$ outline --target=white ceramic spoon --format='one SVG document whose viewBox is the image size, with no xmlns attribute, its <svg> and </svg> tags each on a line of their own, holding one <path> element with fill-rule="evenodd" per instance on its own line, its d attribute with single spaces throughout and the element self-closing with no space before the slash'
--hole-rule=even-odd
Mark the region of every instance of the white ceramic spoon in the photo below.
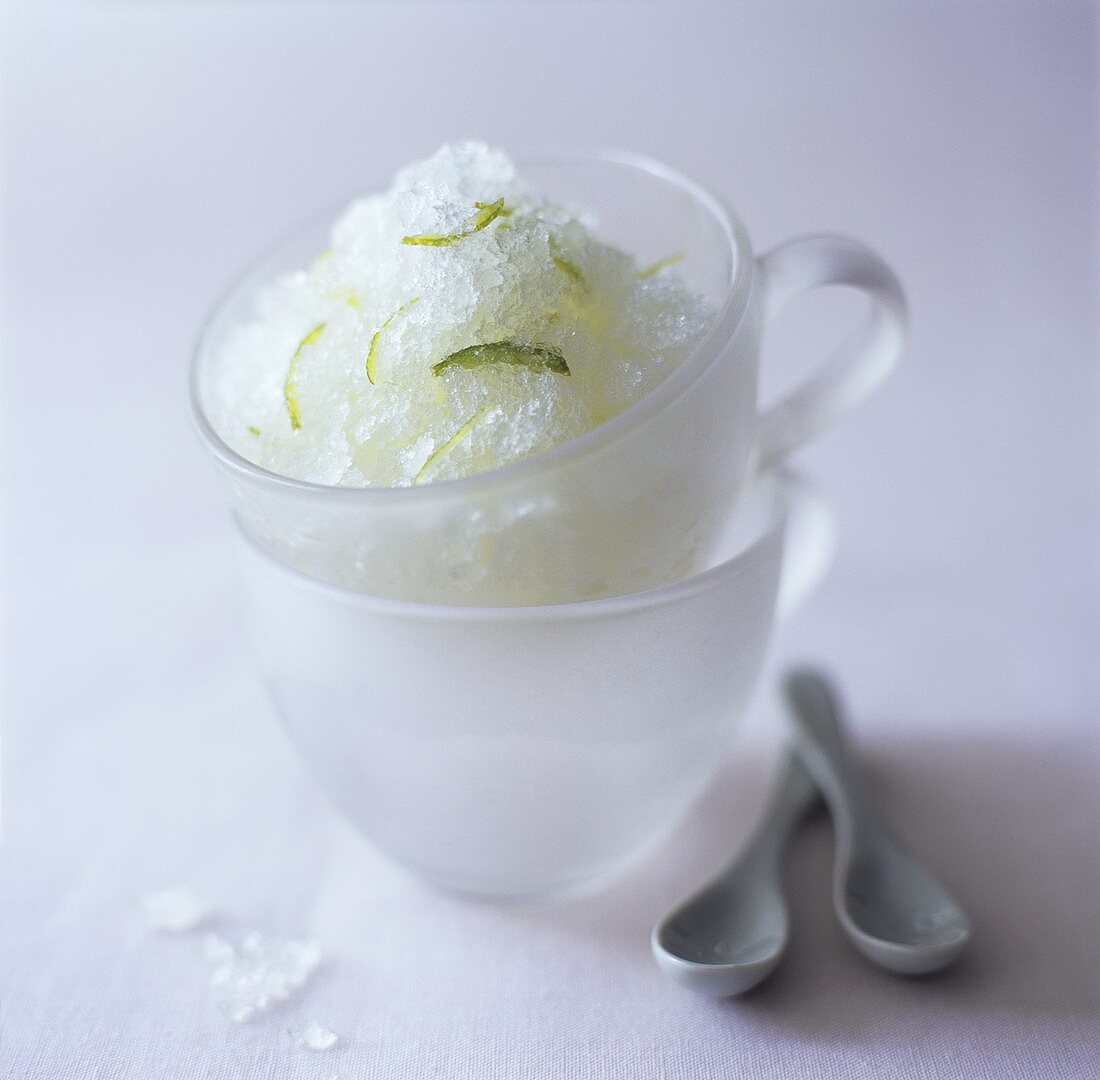
<svg viewBox="0 0 1100 1080">
<path fill-rule="evenodd" d="M 722 874 L 667 915 L 653 930 L 650 946 L 659 965 L 667 974 L 697 993 L 716 997 L 738 995 L 757 985 L 771 973 L 782 956 L 788 937 L 788 914 L 782 892 L 781 871 L 782 857 L 790 832 L 818 796 L 814 782 L 798 758 L 791 754 L 761 823 L 746 849 Z"/>
<path fill-rule="evenodd" d="M 836 693 L 827 679 L 817 671 L 805 669 L 791 672 L 785 679 L 785 692 L 792 709 L 799 740 L 798 752 L 826 799 L 834 821 L 836 836 L 833 894 L 835 911 L 852 942 L 866 957 L 886 968 L 902 974 L 925 974 L 941 969 L 955 960 L 969 939 L 970 929 L 966 916 L 941 884 L 908 854 L 888 831 L 846 749 L 841 729 Z"/>
</svg>

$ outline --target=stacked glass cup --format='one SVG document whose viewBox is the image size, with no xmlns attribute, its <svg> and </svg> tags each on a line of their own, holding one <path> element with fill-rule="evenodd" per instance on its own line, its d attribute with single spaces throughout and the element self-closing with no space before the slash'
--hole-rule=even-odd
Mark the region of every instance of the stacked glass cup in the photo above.
<svg viewBox="0 0 1100 1080">
<path fill-rule="evenodd" d="M 233 496 L 247 626 L 279 711 L 299 750 L 339 806 L 376 845 L 436 885 L 486 897 L 536 897 L 602 881 L 662 840 L 715 771 L 760 670 L 775 617 L 819 577 L 831 556 L 831 521 L 816 497 L 782 467 L 783 459 L 877 387 L 900 356 L 906 317 L 902 290 L 890 269 L 868 248 L 842 237 L 804 237 L 754 258 L 743 226 L 714 195 L 663 165 L 631 154 L 604 154 L 524 160 L 523 174 L 559 199 L 595 209 L 603 238 L 639 255 L 684 250 L 683 276 L 706 294 L 717 314 L 707 335 L 692 355 L 647 397 L 596 428 L 543 454 L 467 478 L 406 488 L 344 488 L 313 484 L 270 473 L 238 455 L 221 439 L 208 418 L 226 333 L 248 317 L 256 287 L 305 263 L 324 246 L 329 219 L 295 235 L 229 291 L 202 335 L 190 374 L 195 421 Z M 821 285 L 850 285 L 870 297 L 869 320 L 795 392 L 762 413 L 756 406 L 762 328 L 792 297 Z"/>
</svg>

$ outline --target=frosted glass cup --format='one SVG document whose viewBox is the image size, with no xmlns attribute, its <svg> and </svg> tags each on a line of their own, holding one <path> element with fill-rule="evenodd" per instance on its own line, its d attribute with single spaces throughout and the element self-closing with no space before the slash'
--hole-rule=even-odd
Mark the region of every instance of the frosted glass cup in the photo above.
<svg viewBox="0 0 1100 1080">
<path fill-rule="evenodd" d="M 755 475 L 815 435 L 870 392 L 895 365 L 904 333 L 905 305 L 896 277 L 876 255 L 853 240 L 825 236 L 797 238 L 756 259 L 740 221 L 709 192 L 664 165 L 631 154 L 521 159 L 521 173 L 558 202 L 589 208 L 597 217 L 601 238 L 635 254 L 642 264 L 683 251 L 680 272 L 714 304 L 715 321 L 698 347 L 668 379 L 642 400 L 589 432 L 547 452 L 473 477 L 396 490 L 328 487 L 277 476 L 245 460 L 222 441 L 208 418 L 207 402 L 220 377 L 221 347 L 228 329 L 250 317 L 255 289 L 284 272 L 307 265 L 328 244 L 327 231 L 336 214 L 294 235 L 234 286 L 213 315 L 196 350 L 191 376 L 192 403 L 199 430 L 227 482 L 239 522 L 259 547 L 308 575 L 378 596 L 446 604 L 523 605 L 581 600 L 649 589 L 693 574 L 711 562 L 724 524 Z M 762 328 L 789 299 L 814 287 L 839 284 L 854 287 L 870 297 L 870 318 L 806 383 L 764 413 L 757 410 L 757 380 Z"/>
<path fill-rule="evenodd" d="M 270 556 L 242 532 L 239 547 L 246 624 L 257 657 L 293 743 L 331 798 L 376 846 L 436 886 L 489 898 L 532 898 L 602 882 L 644 855 L 667 834 L 717 769 L 758 675 L 777 608 L 787 609 L 821 577 L 834 549 L 832 519 L 818 499 L 789 476 L 770 475 L 756 482 L 720 541 L 721 562 L 697 576 L 645 592 L 610 598 L 541 606 L 481 607 L 390 600 L 319 581 Z"/>
</svg>

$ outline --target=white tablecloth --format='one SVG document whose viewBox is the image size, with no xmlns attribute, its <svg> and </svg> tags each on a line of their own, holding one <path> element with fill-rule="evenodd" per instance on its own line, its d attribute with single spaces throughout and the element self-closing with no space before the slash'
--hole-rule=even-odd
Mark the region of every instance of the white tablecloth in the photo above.
<svg viewBox="0 0 1100 1080">
<path fill-rule="evenodd" d="M 1096 9 L 1087 4 L 912 2 L 893 4 L 640 4 L 98 5 L 9 9 L 4 28 L 5 831 L 2 878 L 3 1074 L 19 1080 L 312 1078 L 559 1078 L 860 1077 L 1077 1078 L 1100 1075 L 1098 745 Z M 830 832 L 822 821 L 800 838 L 789 867 L 794 933 L 787 962 L 763 990 L 739 1002 L 703 1001 L 665 980 L 649 958 L 648 929 L 668 906 L 733 851 L 749 830 L 778 760 L 779 727 L 768 692 L 761 695 L 712 790 L 664 849 L 604 893 L 544 907 L 485 908 L 431 893 L 390 865 L 336 816 L 287 746 L 242 644 L 224 500 L 188 426 L 183 385 L 187 352 L 205 311 L 228 276 L 274 234 L 450 138 L 470 133 L 506 144 L 617 144 L 650 152 L 711 183 L 741 212 L 759 248 L 808 229 L 853 232 L 895 264 L 909 291 L 914 325 L 906 363 L 883 393 L 802 456 L 839 508 L 844 545 L 830 581 L 777 639 L 772 665 L 811 657 L 830 665 L 848 689 L 855 734 L 891 818 L 958 893 L 976 924 L 972 951 L 953 972 L 917 982 L 888 977 L 853 955 L 829 911 Z M 153 936 L 142 923 L 141 896 L 182 882 L 214 904 L 216 932 L 318 938 L 327 961 L 300 997 L 249 1025 L 233 1025 L 212 1006 L 198 936 Z M 764 363 L 793 377 L 853 315 L 846 298 L 823 294 L 796 307 L 771 339 Z M 295 1048 L 285 1030 L 311 1018 L 340 1033 L 327 1054 Z"/>
</svg>

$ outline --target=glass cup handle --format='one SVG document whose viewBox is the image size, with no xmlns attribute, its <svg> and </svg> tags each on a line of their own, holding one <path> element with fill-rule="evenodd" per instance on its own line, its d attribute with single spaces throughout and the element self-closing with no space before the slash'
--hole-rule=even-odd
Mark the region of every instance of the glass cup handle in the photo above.
<svg viewBox="0 0 1100 1080">
<path fill-rule="evenodd" d="M 848 285 L 865 293 L 871 300 L 870 316 L 809 380 L 760 415 L 760 465 L 764 469 L 830 426 L 839 416 L 868 396 L 893 369 L 901 352 L 907 321 L 907 309 L 901 286 L 892 270 L 873 251 L 855 240 L 837 236 L 805 236 L 783 243 L 756 260 L 763 283 L 763 317 L 767 323 L 793 298 L 821 285 Z"/>
<path fill-rule="evenodd" d="M 830 505 L 815 487 L 794 473 L 781 468 L 779 476 L 787 506 L 782 569 L 778 588 L 777 614 L 782 619 L 805 601 L 818 587 L 833 563 L 837 547 L 838 535 L 836 517 Z"/>
</svg>

